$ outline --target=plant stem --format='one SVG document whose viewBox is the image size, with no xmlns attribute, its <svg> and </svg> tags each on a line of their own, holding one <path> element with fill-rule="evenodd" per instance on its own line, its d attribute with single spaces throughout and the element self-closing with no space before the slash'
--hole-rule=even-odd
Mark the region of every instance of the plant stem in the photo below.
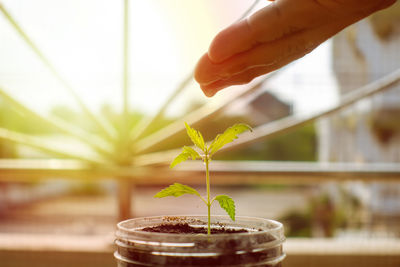
<svg viewBox="0 0 400 267">
<path fill-rule="evenodd" d="M 209 157 L 207 152 L 205 156 L 206 173 L 206 177 L 207 193 L 207 199 L 208 217 L 208 223 L 207 234 L 210 235 L 211 233 L 210 212 L 211 207 L 210 196 L 210 185 L 209 168 Z"/>
</svg>

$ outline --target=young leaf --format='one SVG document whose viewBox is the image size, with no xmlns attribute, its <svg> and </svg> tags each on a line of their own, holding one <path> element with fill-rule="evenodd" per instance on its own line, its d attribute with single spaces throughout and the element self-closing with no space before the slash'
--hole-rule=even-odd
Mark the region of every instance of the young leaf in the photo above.
<svg viewBox="0 0 400 267">
<path fill-rule="evenodd" d="M 190 158 L 191 156 L 192 160 L 195 160 L 197 158 L 201 158 L 201 157 L 196 150 L 195 151 L 192 147 L 186 146 L 183 147 L 183 152 L 186 153 L 190 154 Z"/>
<path fill-rule="evenodd" d="M 212 155 L 225 145 L 231 142 L 238 137 L 237 135 L 249 130 L 250 131 L 252 131 L 252 128 L 246 124 L 240 123 L 241 124 L 236 124 L 229 128 L 224 131 L 224 133 L 217 135 L 215 139 L 212 142 L 209 148 L 209 153 Z"/>
<path fill-rule="evenodd" d="M 219 195 L 214 198 L 219 202 L 219 203 L 222 209 L 223 208 L 225 210 L 233 221 L 235 220 L 235 205 L 233 199 L 226 195 Z"/>
<path fill-rule="evenodd" d="M 205 143 L 202 134 L 197 130 L 193 128 L 191 128 L 185 121 L 185 124 L 187 132 L 188 135 L 194 144 L 203 151 L 205 151 Z"/>
<path fill-rule="evenodd" d="M 189 186 L 184 185 L 177 183 L 173 183 L 175 184 L 168 186 L 170 187 L 165 188 L 156 194 L 154 197 L 159 198 L 170 196 L 178 197 L 184 194 L 193 194 L 199 196 L 201 195 L 193 188 Z"/>
<path fill-rule="evenodd" d="M 197 151 L 196 151 L 192 148 L 184 145 L 183 150 L 172 162 L 170 166 L 170 168 L 172 168 L 176 166 L 178 164 L 184 161 L 185 161 L 191 157 L 194 161 L 197 158 L 201 158 Z"/>
</svg>

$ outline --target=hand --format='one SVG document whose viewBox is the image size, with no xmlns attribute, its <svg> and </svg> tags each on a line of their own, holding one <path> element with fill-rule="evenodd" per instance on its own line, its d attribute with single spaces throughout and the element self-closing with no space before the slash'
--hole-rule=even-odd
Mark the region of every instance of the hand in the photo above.
<svg viewBox="0 0 400 267">
<path fill-rule="evenodd" d="M 202 56 L 195 69 L 195 79 L 200 85 L 205 95 L 210 97 L 220 90 L 229 86 L 248 83 L 256 77 L 270 72 L 306 55 L 326 40 L 347 26 L 377 11 L 392 5 L 397 0 L 278 0 L 258 11 L 248 18 L 230 26 L 219 33 L 212 42 L 207 53 Z"/>
</svg>

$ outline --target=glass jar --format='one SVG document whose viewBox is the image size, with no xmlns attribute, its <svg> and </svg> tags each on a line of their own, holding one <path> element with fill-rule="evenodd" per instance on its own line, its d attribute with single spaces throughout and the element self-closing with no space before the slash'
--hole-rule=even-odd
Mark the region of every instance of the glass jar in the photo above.
<svg viewBox="0 0 400 267">
<path fill-rule="evenodd" d="M 285 255 L 282 249 L 282 244 L 285 239 L 282 224 L 276 221 L 261 218 L 243 217 L 237 217 L 234 222 L 227 216 L 211 216 L 212 229 L 220 227 L 238 229 L 246 229 L 248 233 L 235 233 L 213 234 L 209 237 L 205 234 L 176 234 L 145 232 L 140 229 L 167 223 L 187 223 L 193 227 L 207 227 L 207 216 L 158 216 L 132 219 L 117 223 L 116 241 L 117 249 L 114 255 L 118 263 L 118 267 L 149 266 L 214 266 L 229 266 L 233 267 L 246 266 L 280 267 Z"/>
</svg>

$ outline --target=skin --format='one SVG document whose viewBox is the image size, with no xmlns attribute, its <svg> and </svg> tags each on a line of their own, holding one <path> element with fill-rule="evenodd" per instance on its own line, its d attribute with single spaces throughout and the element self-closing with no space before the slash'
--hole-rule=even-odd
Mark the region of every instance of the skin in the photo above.
<svg viewBox="0 0 400 267">
<path fill-rule="evenodd" d="M 196 66 L 194 76 L 206 96 L 211 97 L 224 88 L 234 85 L 246 84 L 256 77 L 273 71 L 293 61 L 302 57 L 313 50 L 325 41 L 346 27 L 368 16 L 373 13 L 390 6 L 397 0 L 277 0 L 258 11 L 246 19 L 234 24 L 223 30 L 214 38 L 207 53 L 202 56 Z"/>
</svg>

